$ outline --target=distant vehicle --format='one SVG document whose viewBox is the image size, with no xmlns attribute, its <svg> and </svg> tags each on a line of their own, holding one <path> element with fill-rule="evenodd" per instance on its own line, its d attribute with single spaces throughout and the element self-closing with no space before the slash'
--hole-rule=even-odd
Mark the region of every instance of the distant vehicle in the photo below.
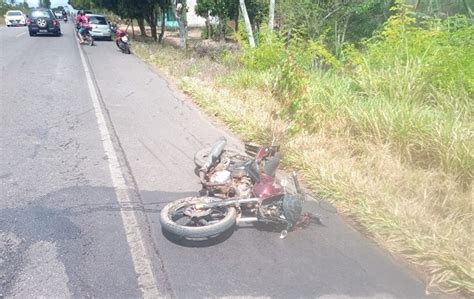
<svg viewBox="0 0 474 299">
<path fill-rule="evenodd" d="M 92 36 L 96 39 L 99 38 L 104 38 L 110 40 L 111 40 L 112 35 L 112 31 L 109 23 L 104 15 L 94 14 L 87 14 L 86 12 L 86 17 L 88 18 L 90 26 L 90 32 Z"/>
<path fill-rule="evenodd" d="M 29 33 L 30 36 L 34 36 L 39 33 L 42 34 L 52 34 L 56 36 L 60 36 L 61 32 L 60 23 L 51 10 L 42 8 L 31 9 L 27 21 Z"/>
<path fill-rule="evenodd" d="M 25 26 L 27 25 L 26 21 L 26 17 L 21 10 L 9 10 L 5 15 L 5 23 L 7 27 L 14 26 Z"/>
<path fill-rule="evenodd" d="M 56 11 L 55 10 L 54 15 L 57 17 L 55 18 L 62 19 L 63 15 L 64 14 L 60 11 Z"/>
</svg>

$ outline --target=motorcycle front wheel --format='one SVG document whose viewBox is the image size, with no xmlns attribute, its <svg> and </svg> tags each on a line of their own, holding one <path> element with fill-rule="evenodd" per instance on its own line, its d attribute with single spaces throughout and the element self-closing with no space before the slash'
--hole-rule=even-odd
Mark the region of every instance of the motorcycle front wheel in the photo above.
<svg viewBox="0 0 474 299">
<path fill-rule="evenodd" d="M 235 208 L 230 206 L 209 208 L 199 208 L 198 204 L 203 204 L 221 200 L 221 199 L 209 197 L 186 197 L 188 198 L 179 199 L 168 204 L 160 211 L 160 222 L 163 229 L 175 236 L 192 239 L 198 239 L 214 237 L 219 235 L 230 229 L 236 224 L 237 212 Z"/>
<path fill-rule="evenodd" d="M 250 158 L 246 155 L 242 153 L 235 150 L 229 149 L 224 149 L 222 152 L 220 157 L 221 161 L 228 160 L 230 160 L 236 162 L 244 162 L 249 160 Z M 197 152 L 194 157 L 194 162 L 197 167 L 200 168 L 205 164 L 211 151 L 211 148 L 206 148 Z"/>
<path fill-rule="evenodd" d="M 130 54 L 131 52 L 128 44 L 126 43 L 123 44 L 124 48 L 123 50 L 125 54 Z"/>
<path fill-rule="evenodd" d="M 94 40 L 92 36 L 90 35 L 89 35 L 86 37 L 87 43 L 89 46 L 93 46 L 94 44 Z"/>
</svg>

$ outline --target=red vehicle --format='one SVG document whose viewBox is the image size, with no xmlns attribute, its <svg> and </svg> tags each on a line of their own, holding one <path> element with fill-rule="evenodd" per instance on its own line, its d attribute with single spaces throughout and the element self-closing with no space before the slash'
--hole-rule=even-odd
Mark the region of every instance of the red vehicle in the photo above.
<svg viewBox="0 0 474 299">
<path fill-rule="evenodd" d="M 307 213 L 302 213 L 302 204 L 304 196 L 295 173 L 293 173 L 293 179 L 296 189 L 296 193 L 292 194 L 287 191 L 285 180 L 278 182 L 275 174 L 281 159 L 281 154 L 274 151 L 275 147 L 265 146 L 259 148 L 256 156 L 245 161 L 234 161 L 221 158 L 227 141 L 222 137 L 212 148 L 199 172 L 202 186 L 199 196 L 179 199 L 168 204 L 161 210 L 160 219 L 163 230 L 181 238 L 194 239 L 213 238 L 229 230 L 239 223 L 260 223 L 271 224 L 281 229 L 281 238 L 286 237 L 287 233 L 302 223 L 308 224 L 314 216 Z M 318 218 L 315 222 L 319 222 Z"/>
<path fill-rule="evenodd" d="M 119 28 L 118 28 L 114 30 L 114 32 L 116 37 L 115 41 L 118 48 L 124 53 L 129 54 L 131 53 L 130 49 L 130 45 L 128 37 L 125 30 L 123 30 Z"/>
</svg>

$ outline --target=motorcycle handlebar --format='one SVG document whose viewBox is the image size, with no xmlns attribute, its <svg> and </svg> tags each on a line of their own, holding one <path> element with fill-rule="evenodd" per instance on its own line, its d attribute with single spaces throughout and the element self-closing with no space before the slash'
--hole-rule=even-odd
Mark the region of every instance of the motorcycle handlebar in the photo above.
<svg viewBox="0 0 474 299">
<path fill-rule="evenodd" d="M 207 171 L 209 167 L 215 163 L 221 154 L 225 147 L 227 142 L 225 137 L 220 137 L 217 141 L 213 146 L 207 158 L 207 160 L 204 166 L 203 165 L 203 169 Z"/>
</svg>

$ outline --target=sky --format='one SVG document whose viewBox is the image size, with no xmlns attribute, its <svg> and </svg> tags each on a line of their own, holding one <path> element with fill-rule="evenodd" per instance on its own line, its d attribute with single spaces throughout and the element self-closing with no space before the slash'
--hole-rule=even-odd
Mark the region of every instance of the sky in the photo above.
<svg viewBox="0 0 474 299">
<path fill-rule="evenodd" d="M 51 8 L 54 8 L 58 6 L 67 6 L 67 0 L 51 0 Z M 39 2 L 39 0 L 27 0 L 29 6 L 32 7 L 37 7 Z M 17 2 L 21 2 L 21 0 L 17 0 Z"/>
</svg>

